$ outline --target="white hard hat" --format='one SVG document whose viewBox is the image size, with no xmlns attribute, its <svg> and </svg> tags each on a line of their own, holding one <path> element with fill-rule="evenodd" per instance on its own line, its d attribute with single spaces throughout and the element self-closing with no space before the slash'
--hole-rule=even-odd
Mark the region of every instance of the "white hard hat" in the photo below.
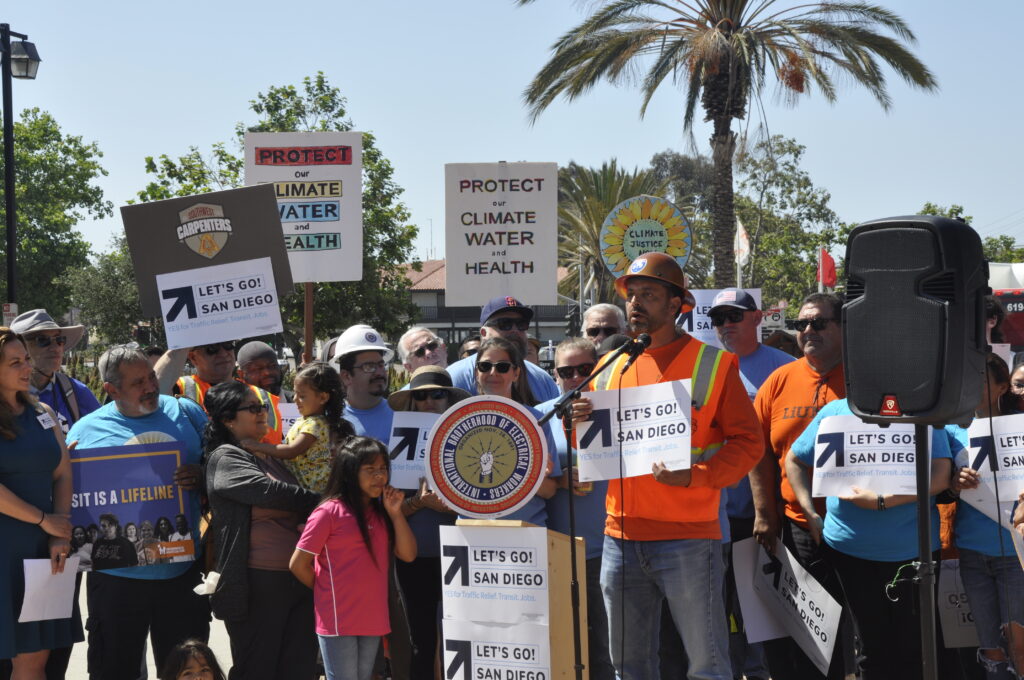
<svg viewBox="0 0 1024 680">
<path fill-rule="evenodd" d="M 335 344 L 332 361 L 337 362 L 343 355 L 365 351 L 382 351 L 384 362 L 391 362 L 395 352 L 385 344 L 379 333 L 369 326 L 364 324 L 359 324 L 350 327 L 343 332 Z"/>
</svg>

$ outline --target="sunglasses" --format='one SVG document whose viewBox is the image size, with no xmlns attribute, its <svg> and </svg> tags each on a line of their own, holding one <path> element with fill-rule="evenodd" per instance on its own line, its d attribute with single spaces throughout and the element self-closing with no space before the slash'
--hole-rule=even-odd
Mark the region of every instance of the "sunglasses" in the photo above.
<svg viewBox="0 0 1024 680">
<path fill-rule="evenodd" d="M 577 365 L 557 367 L 555 370 L 559 377 L 565 380 L 572 379 L 574 374 L 579 376 L 581 378 L 585 378 L 589 376 L 595 367 L 595 363 L 585 363 Z"/>
<path fill-rule="evenodd" d="M 738 309 L 731 309 L 729 310 L 710 314 L 710 318 L 712 326 L 717 327 L 723 326 L 726 322 L 733 323 L 738 323 L 742 321 L 744 317 L 744 310 Z"/>
<path fill-rule="evenodd" d="M 619 332 L 619 328 L 613 327 L 600 326 L 598 327 L 591 327 L 586 329 L 586 335 L 589 337 L 596 337 L 602 334 L 607 336 L 615 334 Z"/>
<path fill-rule="evenodd" d="M 414 400 L 420 402 L 428 399 L 437 400 L 446 399 L 448 396 L 448 391 L 444 389 L 434 389 L 430 390 L 417 390 L 412 392 L 412 396 Z"/>
<path fill-rule="evenodd" d="M 269 411 L 269 403 L 255 403 L 247 406 L 241 407 L 235 411 L 238 412 L 247 411 L 254 415 L 258 415 L 263 412 Z"/>
<path fill-rule="evenodd" d="M 209 356 L 216 356 L 221 350 L 234 353 L 235 349 L 234 343 L 228 342 L 218 343 L 203 346 L 203 351 Z"/>
<path fill-rule="evenodd" d="M 809 325 L 814 331 L 820 331 L 824 329 L 829 322 L 836 321 L 836 319 L 830 318 L 815 318 L 813 319 L 799 319 L 794 322 L 794 326 L 798 332 L 804 332 Z"/>
<path fill-rule="evenodd" d="M 35 343 L 36 347 L 43 348 L 49 347 L 52 343 L 56 343 L 59 346 L 64 346 L 67 341 L 67 335 L 47 336 L 41 335 L 33 338 L 30 341 Z"/>
<path fill-rule="evenodd" d="M 479 361 L 476 365 L 477 371 L 486 374 L 492 372 L 492 369 L 497 371 L 497 373 L 502 374 L 509 372 L 513 365 L 511 362 L 507 361 L 492 362 L 488 361 Z"/>
<path fill-rule="evenodd" d="M 530 327 L 530 321 L 523 319 L 502 318 L 489 321 L 484 326 L 495 328 L 502 332 L 509 332 L 514 328 L 519 331 L 524 332 L 528 331 Z"/>
<path fill-rule="evenodd" d="M 441 345 L 436 341 L 431 341 L 411 352 L 412 355 L 418 358 L 422 358 L 429 352 L 434 352 Z"/>
</svg>

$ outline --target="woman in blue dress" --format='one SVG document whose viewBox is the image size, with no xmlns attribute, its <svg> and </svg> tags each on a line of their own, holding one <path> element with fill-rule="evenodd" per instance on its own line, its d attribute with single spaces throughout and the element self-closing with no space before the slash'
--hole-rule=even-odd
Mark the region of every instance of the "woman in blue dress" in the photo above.
<svg viewBox="0 0 1024 680">
<path fill-rule="evenodd" d="M 70 462 L 56 418 L 49 408 L 39 404 L 30 396 L 29 387 L 32 367 L 21 337 L 6 328 L 0 328 L 0 659 L 11 659 L 13 666 L 12 680 L 40 680 L 45 678 L 45 667 L 50 649 L 66 647 L 83 639 L 80 619 L 76 611 L 71 618 L 23 623 L 18 623 L 24 592 L 24 559 L 50 558 L 53 573 L 62 572 L 70 550 L 72 481 Z"/>
</svg>

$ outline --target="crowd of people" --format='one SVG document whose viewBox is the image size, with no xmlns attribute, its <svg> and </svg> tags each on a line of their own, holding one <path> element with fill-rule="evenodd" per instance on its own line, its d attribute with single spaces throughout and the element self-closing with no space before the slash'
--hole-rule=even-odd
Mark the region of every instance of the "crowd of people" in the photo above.
<svg viewBox="0 0 1024 680">
<path fill-rule="evenodd" d="M 575 533 L 585 539 L 587 669 L 592 680 L 675 678 L 914 678 L 921 674 L 920 629 L 912 579 L 902 576 L 916 556 L 916 497 L 854 488 L 845 497 L 811 498 L 814 441 L 823 417 L 852 413 L 845 399 L 841 297 L 824 293 L 810 294 L 799 308 L 794 333 L 761 342 L 761 312 L 751 293 L 735 287 L 718 292 L 708 314 L 724 350 L 702 343 L 676 324 L 695 304 L 675 258 L 651 252 L 636 259 L 615 286 L 625 305 L 595 304 L 582 317 L 582 335 L 559 343 L 550 374 L 536 362 L 537 346 L 528 336 L 534 310 L 510 296 L 496 297 L 481 308 L 479 330 L 450 355 L 444 339 L 428 327 L 410 327 L 391 348 L 373 327 L 357 323 L 323 346 L 319 359 L 299 367 L 288 391 L 275 350 L 264 342 L 225 342 L 153 354 L 128 345 L 111 348 L 98 361 L 105 405 L 81 383 L 61 373 L 64 354 L 84 336 L 83 326 L 61 326 L 43 310 L 28 311 L 0 332 L 0 654 L 0 675 L 17 679 L 64 678 L 72 645 L 87 640 L 89 677 L 96 680 L 144 678 L 148 645 L 161 678 L 315 678 L 322 663 L 326 677 L 365 680 L 385 671 L 398 680 L 441 678 L 441 529 L 458 517 L 425 482 L 404 492 L 390 486 L 389 440 L 395 411 L 442 413 L 473 394 L 509 398 L 540 418 L 564 395 L 581 388 L 607 354 L 643 332 L 652 342 L 631 364 L 623 354 L 571 404 L 570 420 L 582 423 L 593 411 L 586 390 L 610 390 L 690 379 L 692 466 L 678 471 L 656 461 L 649 475 L 583 484 L 568 473 L 571 437 L 556 418 L 543 426 L 550 459 L 536 495 L 509 517 L 568 533 L 570 495 L 575 505 Z M 934 559 L 957 552 L 981 647 L 964 655 L 943 650 L 943 678 L 1013 678 L 1024 665 L 1024 574 L 1005 529 L 957 496 L 981 482 L 969 465 L 966 429 L 953 426 L 931 432 Z M 823 674 L 792 637 L 751 644 L 746 638 L 731 544 L 748 537 L 773 554 L 783 546 L 844 607 L 831 665 Z M 71 525 L 72 480 L 68 451 L 149 442 L 180 441 L 184 456 L 173 477 L 189 511 L 172 516 L 129 518 L 107 511 L 86 527 Z M 56 574 L 73 554 L 91 570 L 85 578 L 87 611 L 84 631 L 77 605 L 70 618 L 20 624 L 24 558 L 49 558 Z M 987 385 L 977 418 L 1024 411 L 1024 365 L 1011 372 L 1000 357 L 989 355 Z M 208 646 L 211 614 L 224 622 L 230 640 L 231 668 L 226 676 Z M 399 390 L 389 390 L 389 369 L 396 356 L 408 380 Z M 189 557 L 164 555 L 160 545 L 190 543 Z M 286 429 L 280 404 L 293 403 L 300 417 Z M 1012 519 L 1024 528 L 1024 503 Z M 989 330 L 998 342 L 998 317 Z"/>
</svg>

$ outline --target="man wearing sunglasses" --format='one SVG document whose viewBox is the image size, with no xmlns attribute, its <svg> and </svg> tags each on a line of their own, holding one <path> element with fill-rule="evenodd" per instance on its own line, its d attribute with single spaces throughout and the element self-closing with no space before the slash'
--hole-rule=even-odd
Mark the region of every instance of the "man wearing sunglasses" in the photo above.
<svg viewBox="0 0 1024 680">
<path fill-rule="evenodd" d="M 607 303 L 599 303 L 590 307 L 584 312 L 582 323 L 584 336 L 592 341 L 595 347 L 599 347 L 604 339 L 613 335 L 624 333 L 626 329 L 626 321 L 625 316 L 621 308 L 615 305 Z"/>
<path fill-rule="evenodd" d="M 447 359 L 447 348 L 444 340 L 425 327 L 416 326 L 409 329 L 402 335 L 397 344 L 399 358 L 410 377 L 419 367 L 430 365 L 446 368 L 448 364 Z"/>
<path fill-rule="evenodd" d="M 814 293 L 804 299 L 795 324 L 798 344 L 804 354 L 801 358 L 778 369 L 768 377 L 757 392 L 755 407 L 765 436 L 765 454 L 749 476 L 755 511 L 753 534 L 760 544 L 773 552 L 780 538 L 797 560 L 839 601 L 844 601 L 838 581 L 823 549 L 812 537 L 809 524 L 787 478 L 785 459 L 792 445 L 826 403 L 845 397 L 845 382 L 842 358 L 841 298 L 834 294 Z M 765 642 L 765 646 L 772 677 L 824 678 L 790 637 Z M 842 678 L 846 672 L 844 656 L 851 657 L 852 635 L 841 622 L 837 644 L 827 678 Z M 781 494 L 784 508 L 778 508 L 776 499 Z M 818 510 L 823 517 L 826 510 L 822 501 Z"/>
<path fill-rule="evenodd" d="M 65 353 L 76 345 L 84 335 L 84 325 L 59 326 L 43 308 L 22 313 L 10 324 L 13 331 L 22 335 L 33 364 L 33 372 L 31 378 L 31 390 L 40 400 L 53 408 L 57 415 L 64 433 L 81 417 L 99 408 L 99 402 L 89 389 L 81 382 L 66 375 L 61 369 Z"/>
<path fill-rule="evenodd" d="M 533 315 L 533 310 L 511 296 L 499 296 L 489 301 L 481 310 L 480 323 L 480 335 L 482 339 L 495 336 L 504 338 L 514 344 L 523 358 L 527 355 L 527 335 Z M 558 389 L 552 377 L 538 365 L 526 361 L 525 371 L 521 372 L 517 387 L 526 404 L 532 405 L 558 397 Z M 475 355 L 457 361 L 448 368 L 455 387 L 461 388 L 473 395 L 477 395 L 476 378 L 476 359 Z"/>
<path fill-rule="evenodd" d="M 386 398 L 388 390 L 388 364 L 395 354 L 384 342 L 382 337 L 370 326 L 361 323 L 350 327 L 340 336 L 335 346 L 335 354 L 332 361 L 336 363 L 345 392 L 344 416 L 354 425 L 356 435 L 372 437 L 387 444 L 390 440 L 393 412 Z"/>
</svg>

